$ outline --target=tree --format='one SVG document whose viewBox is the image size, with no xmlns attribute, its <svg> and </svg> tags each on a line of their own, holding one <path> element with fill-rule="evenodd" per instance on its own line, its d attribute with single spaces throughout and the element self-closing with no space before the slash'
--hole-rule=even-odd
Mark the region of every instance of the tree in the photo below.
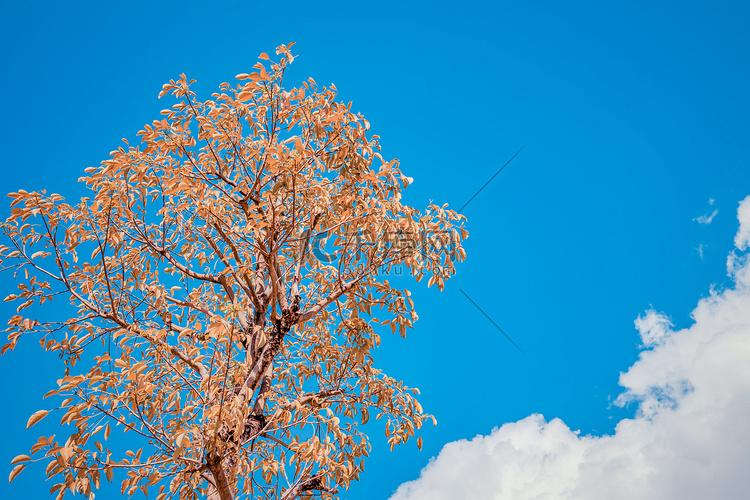
<svg viewBox="0 0 750 500">
<path fill-rule="evenodd" d="M 365 119 L 335 99 L 335 87 L 319 88 L 312 79 L 288 91 L 282 86 L 285 69 L 293 60 L 290 46 L 277 47 L 277 63 L 262 53 L 253 73 L 238 75 L 239 85 L 222 84 L 210 100 L 198 101 L 185 75 L 164 85 L 160 97 L 170 93 L 177 102 L 141 132 L 142 146 L 122 146 L 81 179 L 93 194 L 69 205 L 61 195 L 21 191 L 10 193 L 12 212 L 3 227 L 8 244 L 0 247 L 2 268 L 15 271 L 18 291 L 4 299 L 23 301 L 9 323 L 3 355 L 23 337 L 36 336 L 44 350 L 56 352 L 65 362 L 65 374 L 47 395 L 63 400 L 55 410 L 72 429 L 67 440 L 41 436 L 28 455 L 15 457 L 11 481 L 29 462 L 48 461 L 46 475 L 63 477 L 52 489 L 61 499 L 67 490 L 93 497 L 102 477 L 123 471 L 122 494 L 158 488 L 160 500 L 169 496 L 232 499 L 236 496 L 288 500 L 318 495 L 329 499 L 358 478 L 371 445 L 358 427 L 374 413 L 383 418 L 390 447 L 408 441 L 428 418 L 409 388 L 373 367 L 372 349 L 379 344 L 378 324 L 404 335 L 417 318 L 409 292 L 394 288 L 385 277 L 394 264 L 404 266 L 418 281 L 424 276 L 439 287 L 454 271 L 454 262 L 463 259 L 464 217 L 444 207 L 430 205 L 424 214 L 400 202 L 402 191 L 412 181 L 401 172 L 397 161 L 385 161 Z M 46 302 L 67 298 L 71 317 L 53 320 L 45 317 Z M 109 436 L 112 428 L 121 428 L 139 448 L 123 452 Z M 48 415 L 43 409 L 30 417 L 28 427 Z"/>
</svg>

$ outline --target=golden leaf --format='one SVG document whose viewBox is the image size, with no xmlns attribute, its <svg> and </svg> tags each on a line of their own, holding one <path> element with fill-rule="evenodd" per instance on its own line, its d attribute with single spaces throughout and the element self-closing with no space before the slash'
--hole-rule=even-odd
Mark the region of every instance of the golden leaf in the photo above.
<svg viewBox="0 0 750 500">
<path fill-rule="evenodd" d="M 22 464 L 23 465 L 17 465 L 11 472 L 9 476 L 9 483 L 12 482 L 15 477 L 24 469 L 26 465 Z"/>
<path fill-rule="evenodd" d="M 12 465 L 17 463 L 31 460 L 31 458 L 27 455 L 19 455 L 14 458 L 13 459 L 10 463 Z"/>
<path fill-rule="evenodd" d="M 28 429 L 44 418 L 45 418 L 49 411 L 45 410 L 40 410 L 31 415 L 27 422 L 27 429 Z"/>
</svg>

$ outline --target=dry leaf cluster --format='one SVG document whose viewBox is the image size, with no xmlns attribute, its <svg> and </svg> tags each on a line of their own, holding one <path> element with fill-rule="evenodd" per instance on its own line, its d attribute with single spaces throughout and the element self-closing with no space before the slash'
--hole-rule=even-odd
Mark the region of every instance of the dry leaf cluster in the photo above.
<svg viewBox="0 0 750 500">
<path fill-rule="evenodd" d="M 21 191 L 12 193 L 12 214 L 2 226 L 7 241 L 0 248 L 0 265 L 14 273 L 17 291 L 4 300 L 21 302 L 10 321 L 3 355 L 23 337 L 32 337 L 65 360 L 65 374 L 47 395 L 62 402 L 50 410 L 71 433 L 65 437 L 41 436 L 29 454 L 15 457 L 11 481 L 29 462 L 45 462 L 47 476 L 58 479 L 51 492 L 79 492 L 92 498 L 102 480 L 119 476 L 123 495 L 156 490 L 156 498 L 256 498 L 286 500 L 316 496 L 330 500 L 360 476 L 370 445 L 359 424 L 382 417 L 390 447 L 408 441 L 428 419 L 411 389 L 374 367 L 372 356 L 382 324 L 403 336 L 416 318 L 409 292 L 394 288 L 384 276 L 392 265 L 405 266 L 413 276 L 441 287 L 463 257 L 463 215 L 433 204 L 423 213 L 401 203 L 401 191 L 410 183 L 395 161 L 385 161 L 367 120 L 336 99 L 336 87 L 320 88 L 312 79 L 288 91 L 281 79 L 293 58 L 288 46 L 279 46 L 275 62 L 262 53 L 252 73 L 237 75 L 238 85 L 223 84 L 207 101 L 198 100 L 185 76 L 165 84 L 160 96 L 170 94 L 176 103 L 140 132 L 142 145 L 121 147 L 83 178 L 92 196 L 70 205 L 61 195 Z M 69 317 L 49 319 L 46 303 L 67 300 Z M 313 255 L 312 242 L 335 249 L 335 259 L 321 261 Z M 30 417 L 29 428 L 49 414 L 43 409 Z M 125 440 L 109 436 L 114 428 L 126 433 Z"/>
</svg>

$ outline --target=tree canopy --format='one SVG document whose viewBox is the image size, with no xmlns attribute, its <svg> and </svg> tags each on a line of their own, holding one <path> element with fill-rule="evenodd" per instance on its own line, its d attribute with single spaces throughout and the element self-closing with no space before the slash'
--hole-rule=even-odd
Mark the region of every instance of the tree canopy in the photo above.
<svg viewBox="0 0 750 500">
<path fill-rule="evenodd" d="M 62 195 L 22 191 L 12 193 L 12 214 L 2 226 L 6 240 L 0 248 L 0 264 L 13 275 L 18 289 L 4 300 L 21 302 L 8 324 L 4 355 L 23 337 L 33 337 L 65 361 L 65 373 L 46 397 L 60 401 L 54 409 L 41 410 L 29 418 L 30 427 L 53 411 L 70 427 L 69 437 L 40 437 L 29 454 L 15 457 L 11 480 L 30 462 L 45 461 L 47 476 L 60 478 L 51 492 L 79 492 L 90 497 L 103 479 L 119 474 L 123 495 L 158 488 L 157 498 L 255 498 L 286 500 L 316 496 L 331 500 L 359 476 L 371 446 L 360 428 L 372 416 L 383 419 L 390 448 L 413 437 L 430 416 L 422 410 L 413 390 L 374 367 L 372 353 L 384 328 L 403 336 L 417 318 L 409 292 L 392 286 L 387 277 L 393 266 L 403 266 L 418 281 L 423 277 L 440 288 L 455 271 L 454 263 L 463 259 L 464 217 L 444 206 L 430 205 L 423 213 L 401 202 L 401 193 L 412 181 L 401 172 L 398 161 L 384 159 L 367 120 L 336 99 L 336 87 L 320 87 L 311 79 L 290 90 L 283 86 L 284 71 L 294 59 L 289 46 L 281 45 L 273 61 L 265 52 L 250 73 L 237 75 L 238 84 L 223 83 L 209 100 L 199 101 L 185 75 L 164 85 L 161 94 L 176 102 L 140 132 L 142 144 L 122 146 L 80 180 L 90 189 L 90 196 L 69 204 Z M 51 318 L 47 302 L 67 300 L 65 318 Z M 110 433 L 112 429 L 127 433 L 127 451 Z"/>
</svg>

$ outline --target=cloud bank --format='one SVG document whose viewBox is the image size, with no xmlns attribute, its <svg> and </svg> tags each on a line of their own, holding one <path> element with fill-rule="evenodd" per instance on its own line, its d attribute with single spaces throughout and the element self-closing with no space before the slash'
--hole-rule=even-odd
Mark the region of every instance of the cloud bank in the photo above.
<svg viewBox="0 0 750 500">
<path fill-rule="evenodd" d="M 490 435 L 449 443 L 422 471 L 418 479 L 401 485 L 390 500 L 529 500 L 588 499 L 631 500 L 739 499 L 750 498 L 750 317 L 750 260 L 736 253 L 750 247 L 750 195 L 740 205 L 738 212 L 740 227 L 735 238 L 736 251 L 729 256 L 728 265 L 733 287 L 700 300 L 692 314 L 693 326 L 675 332 L 668 317 L 651 309 L 634 321 L 644 349 L 635 364 L 619 378 L 624 390 L 616 403 L 636 402 L 638 410 L 635 418 L 620 420 L 613 435 L 600 437 L 581 436 L 557 418 L 548 422 L 539 414 L 495 429 Z"/>
</svg>

